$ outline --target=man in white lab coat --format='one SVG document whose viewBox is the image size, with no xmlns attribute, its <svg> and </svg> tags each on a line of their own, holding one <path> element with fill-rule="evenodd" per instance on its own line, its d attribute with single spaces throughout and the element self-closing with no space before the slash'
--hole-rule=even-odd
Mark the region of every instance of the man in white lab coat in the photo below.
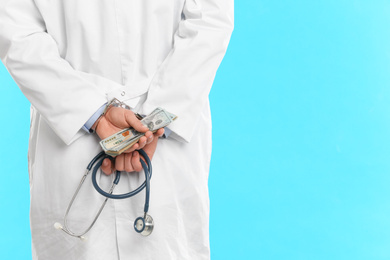
<svg viewBox="0 0 390 260">
<path fill-rule="evenodd" d="M 0 58 L 22 91 L 32 104 L 29 155 L 29 166 L 31 193 L 31 226 L 33 259 L 46 260 L 97 259 L 209 259 L 209 207 L 207 183 L 211 150 L 211 123 L 208 96 L 215 74 L 226 50 L 233 27 L 233 0 L 147 0 L 139 1 L 117 0 L 50 1 L 44 0 L 0 0 Z M 70 200 L 88 163 L 100 150 L 98 136 L 84 130 L 96 127 L 96 117 L 103 106 L 115 97 L 141 114 L 148 114 L 157 107 L 162 107 L 179 117 L 168 128 L 172 131 L 167 138 L 158 138 L 162 133 L 162 129 L 153 137 L 150 132 L 132 149 L 144 147 L 153 157 L 153 176 L 151 183 L 150 213 L 155 223 L 153 234 L 145 238 L 134 231 L 132 222 L 143 213 L 144 194 L 125 200 L 110 200 L 95 225 L 87 235 L 88 240 L 83 242 L 53 228 L 53 223 L 61 221 Z M 88 178 L 69 216 L 69 224 L 75 232 L 85 229 L 91 222 L 103 198 L 93 188 Z M 113 123 L 112 118 L 100 118 L 97 131 L 103 135 L 128 126 L 141 127 L 131 113 L 119 110 L 115 113 L 128 123 L 109 128 L 104 122 Z M 123 174 L 115 192 L 122 193 L 134 189 L 144 180 L 140 173 Z M 137 151 L 116 159 L 115 168 L 122 170 L 139 170 Z M 111 165 L 105 164 L 105 171 L 110 172 Z M 100 181 L 109 183 L 108 176 Z"/>
</svg>

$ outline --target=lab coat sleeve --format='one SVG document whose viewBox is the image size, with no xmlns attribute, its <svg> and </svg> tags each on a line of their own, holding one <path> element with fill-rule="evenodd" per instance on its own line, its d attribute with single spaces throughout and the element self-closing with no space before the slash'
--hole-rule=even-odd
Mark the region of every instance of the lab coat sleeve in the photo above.
<svg viewBox="0 0 390 260">
<path fill-rule="evenodd" d="M 76 139 L 80 130 L 84 124 L 103 104 L 107 102 L 106 93 L 108 89 L 121 87 L 121 85 L 108 79 L 95 75 L 75 70 L 65 59 L 61 58 L 56 42 L 48 33 L 43 19 L 33 0 L 1 0 L 0 5 L 0 59 L 24 94 L 31 103 L 39 112 L 55 132 L 65 143 L 69 144 Z"/>
<path fill-rule="evenodd" d="M 157 107 L 163 107 L 168 111 L 178 116 L 178 119 L 168 127 L 173 131 L 172 136 L 176 136 L 179 141 L 190 142 L 192 136 L 204 105 L 208 102 L 208 97 L 216 72 L 225 53 L 228 45 L 233 28 L 234 22 L 233 14 L 234 10 L 233 0 L 186 0 L 184 6 L 182 19 L 174 36 L 174 42 L 173 47 L 169 54 L 155 75 L 150 85 L 147 98 L 142 108 L 143 114 L 148 114 Z"/>
</svg>

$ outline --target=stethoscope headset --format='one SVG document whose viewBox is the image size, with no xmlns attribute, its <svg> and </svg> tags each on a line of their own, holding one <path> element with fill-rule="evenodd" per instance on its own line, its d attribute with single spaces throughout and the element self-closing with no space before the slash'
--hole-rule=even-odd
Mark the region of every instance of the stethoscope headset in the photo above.
<svg viewBox="0 0 390 260">
<path fill-rule="evenodd" d="M 101 213 L 108 199 L 124 199 L 132 197 L 139 193 L 145 188 L 146 193 L 145 196 L 144 215 L 137 218 L 134 222 L 134 230 L 144 236 L 148 236 L 153 232 L 154 222 L 150 215 L 148 215 L 150 190 L 150 180 L 152 176 L 152 165 L 150 159 L 143 149 L 137 150 L 144 159 L 145 160 L 140 159 L 141 164 L 145 175 L 145 181 L 136 189 L 130 192 L 122 194 L 113 194 L 114 188 L 120 182 L 121 171 L 115 171 L 115 177 L 112 183 L 110 190 L 107 192 L 102 189 L 97 182 L 97 174 L 102 164 L 104 159 L 108 158 L 112 160 L 114 159 L 110 156 L 105 154 L 103 151 L 94 157 L 88 165 L 86 171 L 83 176 L 69 204 L 64 217 L 64 227 L 58 222 L 54 224 L 55 229 L 60 229 L 69 235 L 80 238 L 81 240 L 85 240 L 84 236 L 94 225 Z M 79 233 L 75 233 L 70 230 L 67 222 L 67 218 L 71 208 L 85 180 L 92 168 L 92 183 L 97 192 L 104 196 L 105 198 L 94 219 L 87 229 Z"/>
</svg>

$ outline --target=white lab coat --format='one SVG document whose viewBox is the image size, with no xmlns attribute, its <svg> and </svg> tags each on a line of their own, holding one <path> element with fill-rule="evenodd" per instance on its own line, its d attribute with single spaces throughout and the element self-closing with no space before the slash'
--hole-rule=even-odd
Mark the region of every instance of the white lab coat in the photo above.
<svg viewBox="0 0 390 260">
<path fill-rule="evenodd" d="M 211 123 L 208 100 L 208 95 L 216 72 L 226 50 L 233 27 L 233 0 L 98 0 L 0 0 L 0 58 L 22 91 L 32 104 L 29 156 L 29 167 L 31 191 L 31 225 L 33 260 L 85 259 L 89 260 L 134 259 L 209 259 L 209 238 L 208 229 L 209 207 L 207 182 L 211 149 Z M 153 174 L 151 185 L 150 215 L 154 218 L 155 226 L 152 236 L 144 237 L 134 231 L 133 221 L 143 213 L 144 192 L 130 199 L 114 201 L 110 200 L 94 227 L 87 235 L 88 240 L 83 242 L 53 228 L 54 222 L 63 222 L 63 216 L 70 200 L 88 163 L 100 150 L 97 137 L 80 130 L 84 124 L 97 109 L 114 97 L 127 103 L 140 113 L 147 114 L 157 107 L 162 107 L 177 115 L 178 119 L 169 126 L 173 132 L 169 138 L 160 140 L 153 161 Z M 88 177 L 69 217 L 69 226 L 77 233 L 88 226 L 103 199 L 93 188 Z M 136 187 L 145 179 L 141 173 L 122 174 L 121 183 L 116 189 L 117 194 Z M 108 187 L 110 179 L 102 176 L 101 182 Z"/>
</svg>

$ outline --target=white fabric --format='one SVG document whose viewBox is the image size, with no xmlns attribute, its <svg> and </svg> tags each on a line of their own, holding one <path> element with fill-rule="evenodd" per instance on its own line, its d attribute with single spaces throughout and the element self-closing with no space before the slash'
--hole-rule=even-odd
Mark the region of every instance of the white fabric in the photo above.
<svg viewBox="0 0 390 260">
<path fill-rule="evenodd" d="M 141 1 L 113 0 L 54 1 L 44 0 L 0 0 L 0 58 L 20 88 L 32 104 L 32 116 L 29 152 L 29 165 L 31 192 L 31 220 L 33 260 L 112 259 L 209 259 L 208 223 L 209 211 L 207 182 L 211 149 L 211 123 L 208 100 L 208 94 L 217 69 L 225 53 L 233 27 L 233 0 L 145 0 Z M 138 102 L 137 111 L 146 115 L 159 105 L 180 117 L 169 127 L 173 131 L 169 138 L 160 140 L 152 162 L 154 171 L 151 186 L 150 215 L 154 218 L 155 228 L 151 236 L 143 237 L 135 232 L 132 225 L 135 218 L 143 214 L 144 192 L 131 199 L 109 202 L 92 230 L 87 234 L 88 240 L 83 242 L 53 228 L 54 222 L 63 222 L 63 215 L 88 162 L 100 151 L 97 136 L 85 134 L 81 129 L 84 124 L 99 107 L 113 97 L 133 104 Z M 69 224 L 75 231 L 84 229 L 90 222 L 103 198 L 94 190 L 88 178 L 73 208 Z M 124 175 L 115 192 L 126 192 L 143 181 L 143 174 L 133 173 Z M 109 178 L 101 178 L 108 185 Z"/>
</svg>

